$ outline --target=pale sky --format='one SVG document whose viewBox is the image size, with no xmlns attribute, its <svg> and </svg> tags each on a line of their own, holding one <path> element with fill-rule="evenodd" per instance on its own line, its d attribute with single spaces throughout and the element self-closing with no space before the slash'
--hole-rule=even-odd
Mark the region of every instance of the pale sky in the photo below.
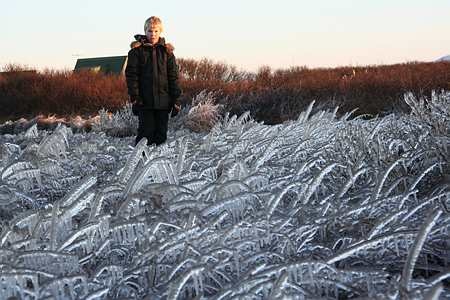
<svg viewBox="0 0 450 300">
<path fill-rule="evenodd" d="M 109 1 L 80 0 L 74 1 L 52 0 L 0 0 L 0 68 L 9 63 L 16 63 L 40 69 L 73 69 L 77 58 L 126 55 L 134 34 L 143 32 L 143 25 L 146 18 L 155 14 L 163 20 L 166 40 L 175 45 L 175 56 L 198 59 L 205 57 L 213 60 L 232 64 L 243 70 L 254 71 L 264 64 L 273 68 L 288 68 L 292 66 L 329 67 L 348 65 L 390 64 L 412 61 L 432 61 L 442 56 L 450 54 L 450 0 L 283 0 L 272 1 L 264 0 L 167 0 Z"/>
</svg>

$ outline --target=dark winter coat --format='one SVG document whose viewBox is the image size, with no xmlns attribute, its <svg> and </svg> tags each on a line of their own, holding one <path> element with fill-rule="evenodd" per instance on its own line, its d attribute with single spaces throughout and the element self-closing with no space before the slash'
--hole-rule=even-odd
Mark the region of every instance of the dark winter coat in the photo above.
<svg viewBox="0 0 450 300">
<path fill-rule="evenodd" d="M 131 99 L 140 99 L 143 105 L 142 109 L 157 109 L 159 110 L 166 109 L 170 110 L 175 102 L 182 92 L 179 86 L 178 79 L 178 68 L 175 57 L 173 53 L 173 46 L 166 44 L 164 38 L 160 38 L 157 44 L 153 45 L 149 44 L 144 36 L 140 35 L 134 36 L 138 41 L 131 45 L 133 47 L 128 53 L 128 57 L 127 66 L 125 71 L 128 93 Z"/>
</svg>

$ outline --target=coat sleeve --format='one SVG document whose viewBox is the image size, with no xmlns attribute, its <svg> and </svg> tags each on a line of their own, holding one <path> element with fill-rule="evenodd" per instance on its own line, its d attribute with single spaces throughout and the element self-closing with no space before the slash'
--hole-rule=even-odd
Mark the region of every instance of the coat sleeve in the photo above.
<svg viewBox="0 0 450 300">
<path fill-rule="evenodd" d="M 127 65 L 125 71 L 126 80 L 128 91 L 129 96 L 133 98 L 139 96 L 139 74 L 140 70 L 139 65 L 139 58 L 137 49 L 132 49 L 128 52 L 128 56 Z"/>
<path fill-rule="evenodd" d="M 169 94 L 172 101 L 172 104 L 179 98 L 182 93 L 182 91 L 179 84 L 179 72 L 177 63 L 174 55 L 173 53 L 169 55 L 167 63 L 168 63 L 167 68 L 168 66 L 168 73 L 167 71 L 168 76 Z"/>
</svg>

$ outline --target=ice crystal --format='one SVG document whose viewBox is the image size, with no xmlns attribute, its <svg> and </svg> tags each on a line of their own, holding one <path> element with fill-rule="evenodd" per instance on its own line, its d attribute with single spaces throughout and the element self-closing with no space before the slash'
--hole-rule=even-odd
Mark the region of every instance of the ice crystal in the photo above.
<svg viewBox="0 0 450 300">
<path fill-rule="evenodd" d="M 0 137 L 0 220 L 0 298 L 43 299 L 187 299 L 195 298 L 236 299 L 325 299 L 364 298 L 368 299 L 449 298 L 450 292 L 443 281 L 450 278 L 448 253 L 450 225 L 448 213 L 450 207 L 448 134 L 450 127 L 448 106 L 450 93 L 433 93 L 432 99 L 416 99 L 409 94 L 404 97 L 412 110 L 411 115 L 399 114 L 365 120 L 346 114 L 338 118 L 335 111 L 313 113 L 313 103 L 295 120 L 272 126 L 254 121 L 248 113 L 238 116 L 227 114 L 213 125 L 209 133 L 192 132 L 181 125 L 186 110 L 170 121 L 168 143 L 157 147 L 147 146 L 144 138 L 135 147 L 133 138 L 117 131 L 119 127 L 130 132 L 134 121 L 127 108 L 114 116 L 103 111 L 92 133 L 75 133 L 62 124 L 50 132 L 31 127 L 25 132 Z"/>
</svg>

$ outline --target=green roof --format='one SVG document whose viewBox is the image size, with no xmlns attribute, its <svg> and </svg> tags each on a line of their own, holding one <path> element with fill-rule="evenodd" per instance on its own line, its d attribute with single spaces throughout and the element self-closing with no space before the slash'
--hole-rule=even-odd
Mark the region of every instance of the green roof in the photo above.
<svg viewBox="0 0 450 300">
<path fill-rule="evenodd" d="M 126 64 L 127 60 L 127 56 L 112 56 L 110 57 L 104 57 L 88 58 L 78 59 L 75 66 L 74 71 L 85 70 L 91 70 L 95 72 L 99 72 L 117 74 L 123 74 Z"/>
</svg>

